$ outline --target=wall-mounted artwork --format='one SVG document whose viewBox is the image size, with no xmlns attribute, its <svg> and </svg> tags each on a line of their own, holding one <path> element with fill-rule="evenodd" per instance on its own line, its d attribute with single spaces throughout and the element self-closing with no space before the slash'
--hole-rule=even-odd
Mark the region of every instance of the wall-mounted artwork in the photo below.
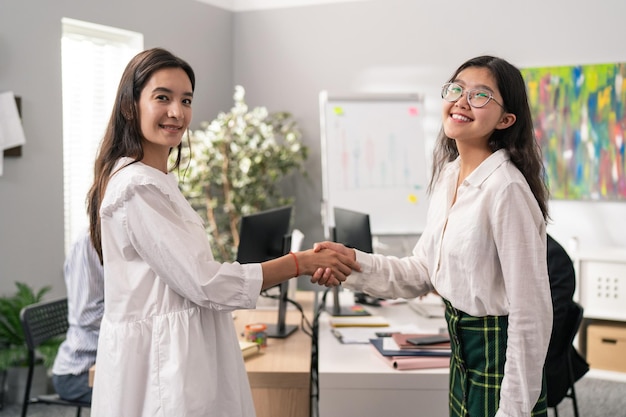
<svg viewBox="0 0 626 417">
<path fill-rule="evenodd" d="M 551 198 L 558 199 L 607 201 L 626 200 L 626 186 L 624 133 L 626 129 L 626 85 L 624 81 L 626 74 L 626 63 L 528 68 L 521 69 L 526 82 L 537 140 L 541 144 Z"/>
</svg>

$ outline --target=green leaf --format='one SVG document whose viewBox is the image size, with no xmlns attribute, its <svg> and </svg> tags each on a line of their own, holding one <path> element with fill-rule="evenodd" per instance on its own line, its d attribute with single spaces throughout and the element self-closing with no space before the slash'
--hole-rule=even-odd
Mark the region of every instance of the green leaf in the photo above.
<svg viewBox="0 0 626 417">
<path fill-rule="evenodd" d="M 287 176 L 298 174 L 305 175 L 304 164 L 308 156 L 308 148 L 301 142 L 302 136 L 297 123 L 290 112 L 282 111 L 271 113 L 264 107 L 249 108 L 245 101 L 245 88 L 236 85 L 234 96 L 234 105 L 229 112 L 220 113 L 210 122 L 202 122 L 199 129 L 191 133 L 189 146 L 184 149 L 181 167 L 187 167 L 178 172 L 181 191 L 205 222 L 215 258 L 220 261 L 234 261 L 237 249 L 234 244 L 232 222 L 238 227 L 241 216 L 294 202 L 294 196 L 283 196 L 281 190 L 281 183 Z"/>
<path fill-rule="evenodd" d="M 12 366 L 25 366 L 27 359 L 27 348 L 24 334 L 20 319 L 20 313 L 23 308 L 29 305 L 42 301 L 44 296 L 51 290 L 51 286 L 45 286 L 36 291 L 31 287 L 24 283 L 16 282 L 17 292 L 13 295 L 4 297 L 0 297 L 0 371 Z M 60 342 L 56 341 L 57 340 L 42 344 L 38 352 L 43 359 L 45 363 L 52 364 Z"/>
</svg>

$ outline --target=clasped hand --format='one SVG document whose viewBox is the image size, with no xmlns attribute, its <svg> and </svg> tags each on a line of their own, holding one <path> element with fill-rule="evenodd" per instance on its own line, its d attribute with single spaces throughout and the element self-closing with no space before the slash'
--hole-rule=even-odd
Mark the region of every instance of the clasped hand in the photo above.
<svg viewBox="0 0 626 417">
<path fill-rule="evenodd" d="M 319 243 L 315 243 L 312 251 L 319 261 L 311 276 L 311 282 L 328 287 L 334 287 L 339 285 L 354 271 L 361 271 L 360 265 L 356 261 L 356 254 L 354 250 L 346 247 L 340 243 L 325 241 Z"/>
</svg>

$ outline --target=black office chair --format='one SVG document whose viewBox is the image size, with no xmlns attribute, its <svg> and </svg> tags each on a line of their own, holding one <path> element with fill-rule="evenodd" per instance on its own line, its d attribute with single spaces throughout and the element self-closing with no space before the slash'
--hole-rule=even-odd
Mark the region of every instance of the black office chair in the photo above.
<svg viewBox="0 0 626 417">
<path fill-rule="evenodd" d="M 22 409 L 21 417 L 26 417 L 29 404 L 37 403 L 73 407 L 77 408 L 76 416 L 80 417 L 82 408 L 90 408 L 90 403 L 71 401 L 67 401 L 60 398 L 58 394 L 46 395 L 40 395 L 34 398 L 30 398 L 30 394 L 34 368 L 36 361 L 36 350 L 38 346 L 52 338 L 65 335 L 69 327 L 68 320 L 68 313 L 67 298 L 58 300 L 38 303 L 23 308 L 20 314 L 20 317 L 24 332 L 28 351 L 28 374 Z"/>
<path fill-rule="evenodd" d="M 559 364 L 546 363 L 547 403 L 549 408 L 553 408 L 555 417 L 558 417 L 558 411 L 557 406 L 561 403 L 564 398 L 571 398 L 575 417 L 579 417 L 578 404 L 574 385 L 589 369 L 589 365 L 579 354 L 573 346 L 574 339 L 583 319 L 583 308 L 577 303 L 573 302 L 569 307 L 564 325 L 566 327 L 563 334 L 568 336 L 550 345 L 551 357 L 559 359 Z"/>
</svg>

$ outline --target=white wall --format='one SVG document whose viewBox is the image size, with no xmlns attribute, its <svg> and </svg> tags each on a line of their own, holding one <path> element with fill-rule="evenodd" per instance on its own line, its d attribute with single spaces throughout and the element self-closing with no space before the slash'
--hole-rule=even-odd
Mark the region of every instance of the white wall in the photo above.
<svg viewBox="0 0 626 417">
<path fill-rule="evenodd" d="M 531 0 L 515 3 L 496 0 L 450 1 L 373 0 L 368 2 L 347 3 L 275 10 L 242 12 L 235 15 L 235 82 L 245 86 L 250 104 L 265 105 L 274 110 L 288 110 L 295 114 L 305 132 L 306 141 L 312 152 L 307 165 L 311 181 L 298 181 L 290 185 L 298 197 L 296 225 L 307 234 L 305 246 L 323 238 L 319 203 L 322 197 L 319 128 L 318 94 L 322 90 L 333 92 L 421 92 L 426 94 L 427 134 L 433 142 L 440 123 L 439 87 L 462 62 L 471 57 L 483 54 L 499 55 L 518 66 L 569 65 L 626 61 L 626 27 L 623 23 L 626 7 L 624 0 L 605 0 L 601 2 L 572 2 L 568 0 Z M 626 246 L 626 202 L 608 203 L 551 201 L 552 221 L 547 230 L 566 246 L 571 237 L 576 236 L 582 249 L 604 246 Z"/>
<path fill-rule="evenodd" d="M 232 106 L 232 13 L 192 0 L 109 0 L 103 1 L 63 0 L 1 0 L 0 5 L 0 91 L 11 91 L 22 97 L 23 122 L 27 143 L 23 146 L 22 157 L 4 159 L 4 174 L 0 178 L 0 294 L 11 293 L 15 290 L 14 281 L 22 281 L 36 286 L 53 285 L 52 297 L 66 293 L 61 272 L 64 258 L 63 203 L 61 61 L 61 17 L 68 17 L 144 33 L 145 48 L 161 46 L 188 60 L 195 70 L 197 78 L 192 127 L 203 120 L 211 120 L 221 111 Z"/>
</svg>

